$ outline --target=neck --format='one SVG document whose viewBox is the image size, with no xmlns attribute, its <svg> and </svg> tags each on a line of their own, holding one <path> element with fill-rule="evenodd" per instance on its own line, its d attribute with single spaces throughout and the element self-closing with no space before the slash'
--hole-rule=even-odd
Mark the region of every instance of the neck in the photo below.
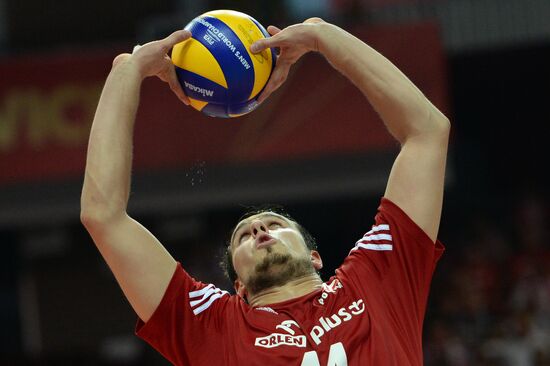
<svg viewBox="0 0 550 366">
<path fill-rule="evenodd" d="M 272 287 L 264 290 L 256 294 L 248 294 L 247 298 L 250 306 L 255 307 L 282 302 L 308 294 L 322 287 L 323 282 L 317 273 L 313 273 L 302 277 L 292 280 L 281 286 Z"/>
</svg>

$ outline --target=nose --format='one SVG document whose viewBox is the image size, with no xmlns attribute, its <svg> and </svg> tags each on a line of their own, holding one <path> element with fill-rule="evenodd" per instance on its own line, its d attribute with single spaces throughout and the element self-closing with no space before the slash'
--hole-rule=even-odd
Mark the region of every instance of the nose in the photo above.
<svg viewBox="0 0 550 366">
<path fill-rule="evenodd" d="M 254 238 L 263 233 L 269 233 L 269 231 L 266 225 L 260 220 L 255 220 L 250 223 L 251 228 L 251 232 Z"/>
</svg>

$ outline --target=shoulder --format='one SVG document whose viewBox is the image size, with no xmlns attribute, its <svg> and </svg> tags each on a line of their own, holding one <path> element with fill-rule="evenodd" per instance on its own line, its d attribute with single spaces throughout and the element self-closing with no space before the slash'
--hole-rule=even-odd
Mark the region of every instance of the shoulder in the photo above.
<svg viewBox="0 0 550 366">
<path fill-rule="evenodd" d="M 375 224 L 372 230 L 376 229 L 381 232 L 387 232 L 389 236 L 388 239 L 393 243 L 397 241 L 411 241 L 419 243 L 423 246 L 432 247 L 435 243 L 436 250 L 441 251 L 445 248 L 439 240 L 432 240 L 428 234 L 402 209 L 390 199 L 382 196 L 375 219 Z"/>
</svg>

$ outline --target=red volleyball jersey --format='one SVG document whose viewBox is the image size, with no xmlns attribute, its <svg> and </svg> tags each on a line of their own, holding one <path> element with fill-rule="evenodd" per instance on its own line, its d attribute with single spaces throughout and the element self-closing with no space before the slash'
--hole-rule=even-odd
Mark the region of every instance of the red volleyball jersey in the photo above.
<svg viewBox="0 0 550 366">
<path fill-rule="evenodd" d="M 262 365 L 341 366 L 422 365 L 422 326 L 431 279 L 436 264 L 444 249 L 439 240 L 435 244 L 399 207 L 383 197 L 372 229 L 357 242 L 333 277 L 323 284 L 323 288 L 304 296 L 283 302 L 259 307 L 251 307 L 240 298 L 207 284 L 196 281 L 186 273 L 179 264 L 159 306 L 147 323 L 138 321 L 137 334 L 149 343 L 175 365 Z"/>
</svg>

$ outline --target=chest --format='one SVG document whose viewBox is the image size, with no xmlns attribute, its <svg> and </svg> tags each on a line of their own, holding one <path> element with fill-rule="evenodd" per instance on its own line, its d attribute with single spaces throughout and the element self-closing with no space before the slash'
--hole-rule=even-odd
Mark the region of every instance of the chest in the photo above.
<svg viewBox="0 0 550 366">
<path fill-rule="evenodd" d="M 367 345 L 370 328 L 370 319 L 365 299 L 343 291 L 339 282 L 336 281 L 324 286 L 322 291 L 298 303 L 279 308 L 262 307 L 253 309 L 243 314 L 234 324 L 229 357 L 236 359 L 236 364 L 257 365 L 265 364 L 274 365 L 334 365 L 338 366 L 353 365 L 347 361 L 358 358 L 351 355 Z"/>
</svg>

